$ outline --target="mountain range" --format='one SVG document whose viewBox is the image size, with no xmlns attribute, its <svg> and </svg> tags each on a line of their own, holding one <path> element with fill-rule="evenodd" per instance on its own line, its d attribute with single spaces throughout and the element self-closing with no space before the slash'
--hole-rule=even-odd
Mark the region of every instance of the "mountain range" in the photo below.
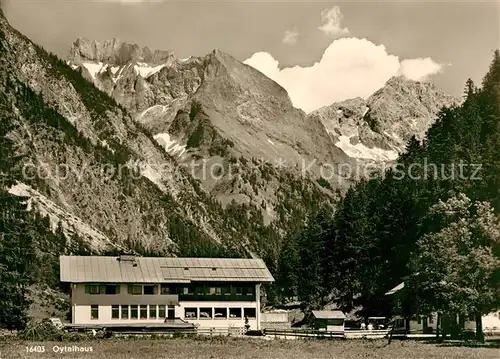
<svg viewBox="0 0 500 359">
<path fill-rule="evenodd" d="M 286 232 L 295 230 L 313 213 L 326 206 L 334 209 L 336 201 L 359 178 L 344 172 L 345 166 L 362 167 L 368 164 L 390 165 L 404 149 L 411 136 L 422 138 L 441 107 L 459 102 L 428 83 L 419 83 L 399 77 L 390 79 L 384 87 L 365 100 L 359 98 L 343 101 L 307 114 L 293 106 L 285 89 L 258 71 L 218 49 L 203 57 L 177 59 L 172 52 L 155 50 L 114 39 L 102 43 L 81 39 L 75 40 L 65 61 L 47 52 L 11 27 L 2 15 L 0 19 L 0 37 L 2 48 L 0 85 L 2 124 L 7 130 L 3 136 L 13 143 L 10 156 L 17 160 L 1 169 L 15 182 L 8 189 L 11 194 L 26 197 L 30 208 L 48 216 L 53 227 L 61 225 L 68 236 L 80 235 L 97 251 L 131 249 L 148 253 L 202 255 L 198 248 L 228 248 L 242 255 L 263 257 L 274 262 Z"/>
</svg>

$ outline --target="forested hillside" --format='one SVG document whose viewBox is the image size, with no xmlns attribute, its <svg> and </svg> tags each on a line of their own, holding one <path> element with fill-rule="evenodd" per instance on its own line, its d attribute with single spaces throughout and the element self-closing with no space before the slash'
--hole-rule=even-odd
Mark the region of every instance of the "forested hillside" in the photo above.
<svg viewBox="0 0 500 359">
<path fill-rule="evenodd" d="M 457 256 L 468 255 L 475 248 L 479 248 L 491 265 L 482 272 L 486 285 L 469 290 L 481 298 L 486 287 L 495 289 L 491 296 L 500 298 L 498 277 L 500 252 L 499 233 L 494 231 L 500 210 L 500 52 L 496 51 L 488 72 L 478 89 L 470 79 L 466 84 L 463 104 L 458 107 L 444 108 L 422 143 L 413 138 L 407 146 L 407 153 L 398 159 L 397 166 L 381 177 L 365 181 L 350 189 L 339 205 L 335 214 L 323 213 L 310 222 L 300 233 L 291 236 L 283 249 L 280 259 L 278 285 L 288 297 L 298 296 L 306 307 L 320 307 L 335 299 L 347 310 L 360 307 L 365 315 L 388 312 L 383 294 L 401 282 L 403 277 L 413 274 L 416 267 L 409 264 L 413 255 L 417 262 L 425 257 L 426 248 L 430 249 L 428 235 L 441 232 L 456 221 L 469 231 L 471 240 L 454 252 Z M 449 219 L 450 213 L 436 210 L 433 205 L 456 199 L 464 201 L 464 210 L 458 211 Z M 486 209 L 477 219 L 467 222 L 470 216 L 474 217 L 478 209 L 490 205 L 496 213 L 493 218 Z M 490 233 L 476 223 L 486 223 L 485 217 L 492 223 Z M 442 256 L 444 252 L 435 251 L 429 257 Z"/>
</svg>

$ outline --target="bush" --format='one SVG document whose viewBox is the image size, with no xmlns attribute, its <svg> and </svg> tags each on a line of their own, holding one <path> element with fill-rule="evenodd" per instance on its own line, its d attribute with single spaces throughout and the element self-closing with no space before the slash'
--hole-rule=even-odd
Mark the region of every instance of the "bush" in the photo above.
<svg viewBox="0 0 500 359">
<path fill-rule="evenodd" d="M 40 342 L 47 341 L 74 342 L 90 340 L 105 339 L 112 337 L 113 333 L 112 332 L 100 331 L 93 335 L 93 333 L 88 332 L 84 333 L 76 332 L 69 332 L 56 328 L 49 320 L 41 322 L 34 323 L 18 334 L 18 337 L 23 340 L 30 341 L 36 341 Z"/>
<path fill-rule="evenodd" d="M 19 337 L 24 340 L 31 341 L 61 341 L 64 334 L 62 330 L 56 328 L 52 323 L 48 322 L 43 322 L 39 323 L 36 323 L 27 327 L 26 329 L 19 333 Z"/>
</svg>

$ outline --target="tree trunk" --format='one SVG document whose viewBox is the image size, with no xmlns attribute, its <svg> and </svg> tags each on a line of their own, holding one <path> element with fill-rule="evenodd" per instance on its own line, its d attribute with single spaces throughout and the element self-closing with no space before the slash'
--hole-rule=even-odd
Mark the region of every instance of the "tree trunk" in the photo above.
<svg viewBox="0 0 500 359">
<path fill-rule="evenodd" d="M 440 327 L 442 318 L 442 314 L 439 312 L 437 313 L 436 326 L 436 338 L 437 342 L 441 342 L 442 340 L 442 338 L 440 338 Z"/>
<path fill-rule="evenodd" d="M 410 323 L 411 317 L 407 317 L 406 319 L 405 317 L 405 330 L 406 334 L 410 334 L 411 329 L 410 327 Z"/>
<path fill-rule="evenodd" d="M 485 341 L 484 335 L 482 327 L 482 315 L 480 312 L 476 312 L 475 314 L 476 328 L 476 340 L 481 343 L 484 343 Z"/>
<path fill-rule="evenodd" d="M 463 331 L 465 328 L 465 315 L 461 314 L 459 316 L 459 327 L 460 331 Z"/>
<path fill-rule="evenodd" d="M 457 332 L 459 336 L 460 338 L 464 332 L 465 328 L 465 323 L 466 319 L 465 315 L 461 314 L 459 316 L 458 330 Z"/>
</svg>

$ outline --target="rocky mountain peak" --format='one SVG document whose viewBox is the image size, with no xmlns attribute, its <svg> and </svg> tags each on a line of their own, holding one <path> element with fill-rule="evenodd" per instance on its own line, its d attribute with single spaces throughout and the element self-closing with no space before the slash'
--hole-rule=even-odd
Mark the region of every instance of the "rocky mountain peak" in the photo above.
<svg viewBox="0 0 500 359">
<path fill-rule="evenodd" d="M 170 61 L 175 58 L 172 52 L 160 50 L 152 50 L 148 47 L 141 47 L 136 44 L 122 41 L 116 38 L 102 42 L 94 40 L 90 40 L 83 38 L 78 38 L 72 45 L 69 53 L 68 60 L 74 63 L 79 63 L 87 61 L 94 62 L 102 62 L 110 65 L 121 66 L 130 63 L 136 63 L 140 62 L 155 65 Z"/>
<path fill-rule="evenodd" d="M 205 78 L 213 83 L 217 82 L 222 86 L 230 86 L 234 92 L 244 92 L 243 96 L 258 96 L 262 94 L 276 98 L 278 102 L 284 101 L 286 106 L 293 107 L 291 100 L 286 90 L 280 85 L 266 76 L 262 73 L 254 68 L 241 62 L 232 56 L 219 49 L 215 49 L 207 56 L 208 64 Z"/>
<path fill-rule="evenodd" d="M 412 136 L 422 139 L 429 127 L 433 124 L 438 113 L 442 107 L 450 106 L 459 102 L 459 100 L 446 94 L 430 82 L 421 82 L 410 80 L 402 76 L 394 76 L 389 79 L 383 87 L 375 92 L 367 100 L 360 98 L 350 99 L 327 106 L 311 113 L 308 117 L 320 119 L 328 131 L 337 138 L 336 145 L 351 157 L 385 162 L 395 160 L 399 154 L 405 150 L 407 143 Z"/>
</svg>

